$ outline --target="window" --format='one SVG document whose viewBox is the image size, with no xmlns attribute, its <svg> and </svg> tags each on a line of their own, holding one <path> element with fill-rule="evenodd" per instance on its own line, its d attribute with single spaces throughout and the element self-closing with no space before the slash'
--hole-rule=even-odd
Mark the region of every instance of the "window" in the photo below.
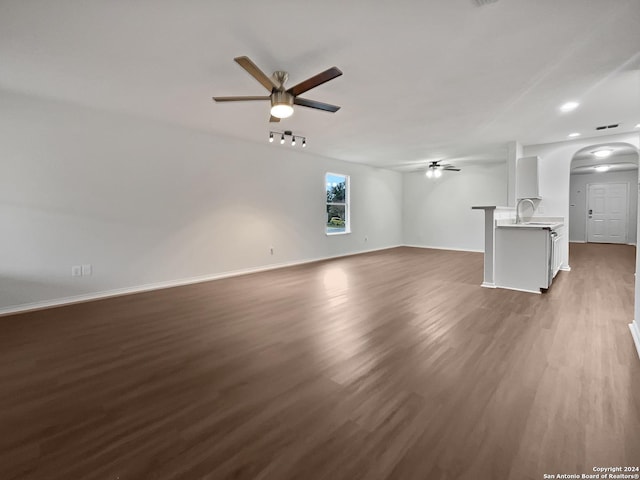
<svg viewBox="0 0 640 480">
<path fill-rule="evenodd" d="M 349 196 L 350 196 L 349 187 L 349 176 L 331 173 L 327 173 L 325 177 L 326 193 L 326 235 L 350 233 Z"/>
</svg>

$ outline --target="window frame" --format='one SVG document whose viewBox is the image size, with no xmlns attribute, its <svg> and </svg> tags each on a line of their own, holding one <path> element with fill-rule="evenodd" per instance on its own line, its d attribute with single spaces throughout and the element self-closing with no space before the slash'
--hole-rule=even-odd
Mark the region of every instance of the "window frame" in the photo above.
<svg viewBox="0 0 640 480">
<path fill-rule="evenodd" d="M 325 200 L 324 204 L 325 228 L 325 235 L 329 236 L 342 235 L 346 235 L 351 233 L 351 228 L 350 189 L 350 175 L 346 174 L 331 172 L 327 171 L 324 176 L 324 194 Z M 331 232 L 327 231 L 327 225 L 326 216 L 327 214 L 326 209 L 328 205 L 345 206 L 345 231 Z M 330 175 L 345 178 L 345 199 L 344 203 L 340 202 L 330 202 L 326 201 L 327 185 L 327 177 Z"/>
</svg>

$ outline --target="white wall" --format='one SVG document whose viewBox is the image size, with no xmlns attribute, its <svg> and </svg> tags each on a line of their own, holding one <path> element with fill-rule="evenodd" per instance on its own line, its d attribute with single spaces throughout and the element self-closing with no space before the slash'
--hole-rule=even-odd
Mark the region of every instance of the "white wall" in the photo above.
<svg viewBox="0 0 640 480">
<path fill-rule="evenodd" d="M 141 119 L 0 91 L 0 309 L 74 296 L 285 263 L 309 260 L 402 244 L 402 174 L 310 155 L 278 144 L 241 142 Z M 352 235 L 326 237 L 324 233 L 325 210 L 324 175 L 327 170 L 351 175 L 352 203 Z M 93 264 L 93 276 L 71 278 L 71 265 Z"/>
<path fill-rule="evenodd" d="M 484 249 L 484 211 L 470 209 L 475 205 L 491 205 L 504 206 L 507 202 L 507 166 L 506 162 L 481 165 L 465 165 L 460 172 L 446 172 L 438 179 L 428 179 L 424 173 L 406 173 L 403 177 L 403 236 L 405 244 L 417 246 L 480 251 Z"/>
<path fill-rule="evenodd" d="M 634 333 L 635 331 L 634 339 L 639 356 L 640 356 L 640 248 L 636 247 L 636 264 L 635 285 L 634 308 L 634 320 L 630 325 Z M 637 217 L 638 225 L 638 236 L 640 236 L 640 210 L 639 208 Z M 640 197 L 640 185 L 639 183 L 638 194 Z"/>
<path fill-rule="evenodd" d="M 539 177 L 540 195 L 542 199 L 537 208 L 536 214 L 547 216 L 561 216 L 568 220 L 569 212 L 570 164 L 575 153 L 584 148 L 596 145 L 617 142 L 627 143 L 638 148 L 640 147 L 640 133 L 628 133 L 626 134 L 610 135 L 593 138 L 589 138 L 546 144 L 523 146 L 523 156 L 532 156 L 536 155 L 540 157 L 539 170 Z M 568 235 L 561 246 L 563 250 L 563 258 L 568 258 L 570 264 L 570 259 L 568 255 Z"/>
<path fill-rule="evenodd" d="M 587 240 L 586 234 L 587 204 L 587 184 L 604 183 L 626 183 L 628 187 L 628 220 L 627 225 L 628 229 L 627 242 L 636 244 L 638 192 L 638 170 L 630 170 L 584 174 L 570 174 L 569 242 L 583 242 Z M 637 162 L 637 158 L 633 157 L 633 161 Z"/>
</svg>

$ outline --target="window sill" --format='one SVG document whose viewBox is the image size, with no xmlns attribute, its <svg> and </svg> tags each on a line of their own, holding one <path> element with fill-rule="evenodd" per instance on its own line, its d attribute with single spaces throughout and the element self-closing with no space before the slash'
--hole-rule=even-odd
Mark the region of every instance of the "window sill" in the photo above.
<svg viewBox="0 0 640 480">
<path fill-rule="evenodd" d="M 328 236 L 335 236 L 351 234 L 351 231 L 346 231 L 344 232 L 325 232 L 325 235 Z"/>
</svg>

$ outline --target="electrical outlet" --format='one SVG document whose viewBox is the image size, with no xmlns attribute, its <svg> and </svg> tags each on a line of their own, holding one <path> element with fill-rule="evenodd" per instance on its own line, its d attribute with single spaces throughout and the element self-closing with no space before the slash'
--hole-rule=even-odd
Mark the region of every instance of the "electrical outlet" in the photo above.
<svg viewBox="0 0 640 480">
<path fill-rule="evenodd" d="M 80 265 L 76 265 L 71 267 L 71 276 L 75 277 L 82 276 L 82 268 Z"/>
<path fill-rule="evenodd" d="M 270 255 L 274 255 L 274 247 L 272 247 L 274 246 L 270 247 Z"/>
<path fill-rule="evenodd" d="M 81 270 L 82 276 L 91 276 L 92 274 L 92 265 L 90 264 L 85 264 L 81 266 Z"/>
<path fill-rule="evenodd" d="M 367 243 L 368 241 L 368 236 L 365 236 L 364 238 L 364 242 Z"/>
</svg>

